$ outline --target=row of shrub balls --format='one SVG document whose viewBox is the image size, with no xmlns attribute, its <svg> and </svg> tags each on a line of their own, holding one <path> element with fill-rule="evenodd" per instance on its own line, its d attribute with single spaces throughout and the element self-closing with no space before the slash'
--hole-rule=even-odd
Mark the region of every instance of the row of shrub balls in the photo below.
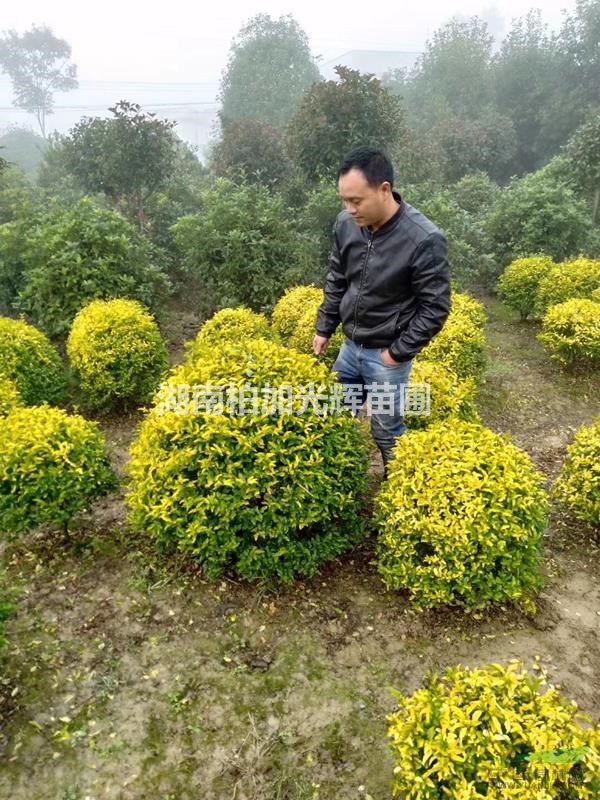
<svg viewBox="0 0 600 800">
<path fill-rule="evenodd" d="M 154 319 L 135 300 L 93 301 L 78 313 L 66 342 L 70 364 L 86 402 L 95 408 L 134 402 L 150 404 L 131 449 L 128 486 L 129 520 L 137 528 L 198 558 L 211 577 L 230 569 L 247 578 L 283 578 L 315 574 L 320 564 L 351 548 L 365 536 L 372 523 L 365 512 L 369 447 L 364 427 L 347 412 L 324 415 L 299 407 L 301 392 L 294 395 L 292 414 L 238 414 L 232 406 L 217 414 L 192 408 L 192 396 L 172 413 L 162 413 L 181 386 L 316 386 L 333 394 L 335 379 L 329 367 L 342 336 L 329 347 L 326 364 L 309 354 L 316 311 L 323 295 L 317 288 L 301 286 L 285 292 L 270 320 L 245 308 L 224 309 L 208 320 L 188 347 L 185 362 L 165 375 L 167 354 Z M 411 381 L 431 383 L 431 415 L 406 417 L 408 433 L 398 440 L 388 476 L 376 498 L 374 522 L 378 532 L 378 568 L 388 588 L 407 588 L 417 605 L 460 604 L 479 607 L 491 601 L 520 600 L 525 604 L 540 586 L 539 551 L 549 506 L 543 478 L 524 451 L 480 423 L 473 398 L 484 363 L 484 306 L 467 295 L 455 294 L 447 324 L 415 361 Z M 0 407 L 5 415 L 0 431 L 0 528 L 9 532 L 42 525 L 65 524 L 91 500 L 113 489 L 115 482 L 104 440 L 97 424 L 50 405 L 65 397 L 66 383 L 61 359 L 46 337 L 23 321 L 0 318 Z M 600 420 L 579 430 L 553 491 L 581 521 L 600 523 Z"/>
<path fill-rule="evenodd" d="M 581 257 L 558 263 L 543 254 L 519 259 L 511 263 L 500 277 L 498 284 L 499 294 L 505 304 L 519 312 L 521 319 L 534 318 L 541 319 L 542 329 L 538 337 L 548 350 L 552 359 L 564 365 L 597 368 L 600 364 L 600 261 Z"/>
<path fill-rule="evenodd" d="M 311 576 L 325 561 L 356 545 L 368 532 L 366 500 L 369 447 L 364 426 L 348 414 L 237 415 L 225 407 L 219 415 L 181 407 L 179 385 L 316 385 L 326 391 L 335 384 L 329 367 L 343 339 L 337 334 L 322 364 L 309 353 L 320 291 L 313 287 L 297 287 L 285 293 L 270 319 L 246 309 L 224 309 L 207 322 L 188 347 L 186 361 L 166 374 L 166 350 L 154 321 L 140 305 L 126 300 L 95 301 L 78 313 L 66 345 L 70 364 L 83 398 L 92 409 L 150 403 L 130 453 L 128 496 L 131 525 L 200 559 L 210 577 L 232 570 L 247 578 Z M 517 600 L 526 604 L 539 586 L 540 540 L 546 524 L 549 499 L 528 456 L 507 438 L 480 425 L 473 397 L 484 363 L 483 306 L 465 295 L 455 295 L 448 325 L 415 361 L 412 379 L 431 382 L 432 416 L 407 418 L 408 432 L 396 444 L 395 456 L 375 503 L 378 567 L 387 588 L 407 588 L 418 607 L 450 603 L 478 607 L 493 601 Z M 388 717 L 388 731 L 395 762 L 393 793 L 405 800 L 432 800 L 443 795 L 451 800 L 592 800 L 600 794 L 600 730 L 552 685 L 541 691 L 544 681 L 513 664 L 449 668 L 443 676 L 432 675 L 412 696 L 398 695 L 398 709 Z M 43 525 L 65 525 L 93 499 L 117 487 L 106 444 L 97 424 L 49 404 L 64 400 L 68 387 L 60 357 L 43 334 L 21 321 L 1 319 L 0 328 L 0 528 L 12 533 Z M 600 523 L 600 419 L 579 429 L 554 491 L 583 520 Z M 174 395 L 180 400 L 176 412 L 164 413 Z"/>
</svg>

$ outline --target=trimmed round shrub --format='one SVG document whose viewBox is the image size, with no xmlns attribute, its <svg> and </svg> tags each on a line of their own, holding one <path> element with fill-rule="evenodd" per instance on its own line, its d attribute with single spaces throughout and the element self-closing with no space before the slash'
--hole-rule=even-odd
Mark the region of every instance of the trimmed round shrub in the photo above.
<svg viewBox="0 0 600 800">
<path fill-rule="evenodd" d="M 297 286 L 286 290 L 284 294 L 277 302 L 272 313 L 272 326 L 278 333 L 285 344 L 289 344 L 292 337 L 300 321 L 309 307 L 318 309 L 323 300 L 324 295 L 322 290 L 313 285 L 307 286 Z"/>
<path fill-rule="evenodd" d="M 308 308 L 298 322 L 297 326 L 289 340 L 289 346 L 302 353 L 314 355 L 313 348 L 313 341 L 316 331 L 315 325 L 317 317 L 318 305 L 312 308 Z M 341 325 L 334 333 L 329 342 L 328 347 L 324 354 L 319 354 L 318 358 L 323 360 L 325 364 L 332 366 L 338 355 L 344 340 L 344 334 Z"/>
<path fill-rule="evenodd" d="M 67 211 L 54 212 L 29 231 L 23 259 L 24 272 L 17 307 L 28 315 L 40 328 L 53 337 L 60 337 L 67 334 L 75 316 L 82 307 L 92 300 L 119 297 L 136 299 L 156 312 L 170 287 L 169 279 L 152 261 L 153 256 L 150 244 L 140 231 L 116 211 L 99 206 L 86 196 Z"/>
<path fill-rule="evenodd" d="M 11 409 L 21 405 L 19 394 L 16 385 L 13 380 L 0 374 L 0 417 L 6 416 Z"/>
<path fill-rule="evenodd" d="M 406 426 L 410 429 L 423 429 L 436 422 L 452 417 L 469 421 L 478 421 L 479 417 L 475 402 L 475 382 L 473 378 L 461 380 L 453 373 L 440 365 L 425 361 L 419 361 L 414 363 L 410 373 L 409 386 L 417 384 L 429 384 L 430 414 L 407 413 L 405 417 Z"/>
<path fill-rule="evenodd" d="M 553 306 L 574 298 L 591 299 L 592 293 L 600 287 L 600 261 L 581 257 L 554 265 L 551 269 L 540 281 L 538 289 L 536 303 L 541 313 Z"/>
<path fill-rule="evenodd" d="M 572 299 L 549 308 L 542 320 L 542 331 L 538 336 L 539 340 L 548 348 L 551 358 L 564 365 L 595 368 L 600 364 L 600 303 L 585 299 Z"/>
<path fill-rule="evenodd" d="M 541 537 L 546 524 L 547 498 L 542 486 L 544 477 L 535 470 L 528 455 L 503 436 L 474 423 L 453 419 L 399 438 L 388 468 L 388 477 L 377 499 L 376 520 L 380 534 L 378 546 L 378 568 L 387 588 L 408 590 L 416 606 L 425 607 L 447 604 L 481 607 L 495 601 L 523 600 L 525 605 L 531 605 L 529 595 L 541 586 L 539 570 L 539 550 Z"/>
<path fill-rule="evenodd" d="M 415 364 L 421 361 L 428 361 L 440 364 L 454 372 L 461 380 L 471 377 L 478 381 L 481 377 L 486 365 L 485 348 L 485 335 L 481 326 L 473 321 L 468 312 L 461 311 L 460 307 L 452 309 L 443 328 L 416 357 Z"/>
<path fill-rule="evenodd" d="M 474 324 L 483 329 L 487 321 L 487 314 L 484 304 L 465 292 L 452 292 L 451 299 L 451 307 L 455 315 L 467 316 Z"/>
<path fill-rule="evenodd" d="M 25 322 L 8 318 L 0 318 L 0 373 L 14 381 L 22 401 L 28 406 L 45 402 L 58 403 L 66 397 L 67 384 L 64 366 L 58 352 L 43 333 Z"/>
<path fill-rule="evenodd" d="M 541 280 L 551 271 L 555 264 L 551 257 L 543 255 L 534 256 L 518 259 L 510 263 L 498 281 L 498 289 L 500 298 L 506 305 L 519 313 L 522 321 L 533 315 L 536 308 L 536 301 L 538 289 Z"/>
<path fill-rule="evenodd" d="M 244 345 L 247 341 L 258 338 L 273 341 L 279 339 L 276 333 L 271 327 L 269 321 L 265 315 L 253 311 L 245 306 L 236 308 L 226 308 L 219 311 L 203 324 L 195 340 L 187 344 L 188 358 L 193 358 L 207 346 L 214 346 L 226 343 Z"/>
<path fill-rule="evenodd" d="M 589 426 L 581 426 L 567 450 L 567 455 L 562 469 L 554 488 L 554 492 L 558 499 L 567 505 L 576 518 L 596 526 L 600 525 L 600 416 Z"/>
<path fill-rule="evenodd" d="M 310 385 L 342 408 L 342 392 L 329 370 L 311 358 L 274 343 L 256 339 L 241 347 L 227 344 L 209 348 L 200 357 L 174 370 L 168 382 L 157 393 L 155 406 L 148 414 L 131 449 L 129 502 L 131 523 L 160 542 L 176 544 L 179 549 L 198 558 L 210 578 L 229 569 L 248 579 L 275 576 L 283 580 L 315 573 L 320 565 L 352 547 L 364 533 L 363 505 L 368 463 L 366 441 L 359 425 L 347 411 L 323 414 L 310 402 Z M 256 413 L 252 413 L 253 391 L 256 395 Z"/>
<path fill-rule="evenodd" d="M 168 364 L 167 352 L 158 327 L 152 316 L 137 301 L 122 299 L 108 300 L 97 300 L 90 303 L 77 314 L 67 341 L 67 352 L 72 369 L 87 405 L 99 409 L 119 408 L 143 404 L 151 398 Z"/>
<path fill-rule="evenodd" d="M 545 678 L 531 675 L 515 661 L 507 667 L 492 663 L 481 668 L 449 667 L 442 676 L 429 675 L 425 685 L 409 697 L 397 692 L 398 710 L 388 717 L 388 732 L 395 763 L 393 795 L 408 800 L 526 800 L 593 800 L 600 796 L 600 728 L 579 712 L 576 703 L 566 700 Z"/>
<path fill-rule="evenodd" d="M 599 288 L 593 291 L 591 295 L 591 299 L 595 302 L 596 302 L 600 303 L 600 286 Z"/>
<path fill-rule="evenodd" d="M 0 426 L 0 530 L 7 532 L 19 532 L 41 525 L 66 527 L 70 519 L 94 498 L 106 494 L 116 486 L 116 479 L 111 468 L 104 438 L 95 423 L 46 405 L 27 408 L 17 408 L 10 411 Z"/>
</svg>

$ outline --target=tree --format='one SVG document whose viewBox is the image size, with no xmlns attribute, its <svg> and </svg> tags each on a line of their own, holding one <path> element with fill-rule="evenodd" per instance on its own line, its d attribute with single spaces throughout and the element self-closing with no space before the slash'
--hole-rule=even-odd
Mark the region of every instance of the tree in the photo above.
<svg viewBox="0 0 600 800">
<path fill-rule="evenodd" d="M 296 110 L 304 92 L 312 83 L 320 79 L 318 68 L 311 54 L 306 34 L 292 16 L 288 15 L 273 19 L 269 14 L 258 14 L 243 27 L 232 45 L 228 63 L 222 77 L 220 98 L 222 105 L 219 114 L 222 126 L 226 128 L 231 122 L 244 118 L 260 119 L 278 128 L 283 128 Z"/>
<path fill-rule="evenodd" d="M 557 53 L 539 10 L 532 10 L 525 17 L 515 20 L 493 61 L 493 80 L 499 112 L 511 118 L 516 134 L 516 151 L 512 163 L 512 173 L 521 174 L 539 169 L 552 154 L 541 145 L 540 134 L 546 109 L 552 103 L 552 94 L 558 67 Z"/>
<path fill-rule="evenodd" d="M 574 177 L 582 189 L 593 195 L 593 209 L 592 218 L 595 223 L 600 205 L 600 112 L 597 112 L 575 132 L 566 147 L 566 154 L 570 159 Z"/>
<path fill-rule="evenodd" d="M 384 87 L 378 78 L 338 65 L 335 69 L 339 79 L 314 84 L 306 93 L 299 109 L 288 125 L 288 148 L 293 159 L 308 178 L 315 183 L 322 179 L 333 178 L 341 161 L 348 151 L 359 145 L 367 144 L 389 150 L 406 132 L 403 113 L 398 100 Z"/>
<path fill-rule="evenodd" d="M 113 115 L 113 119 L 84 117 L 62 140 L 62 156 L 66 169 L 78 179 L 87 192 L 103 192 L 129 219 L 143 225 L 145 218 L 145 205 L 150 197 L 164 185 L 172 171 L 175 162 L 178 139 L 174 133 L 175 122 L 158 119 L 155 114 L 142 111 L 141 106 L 125 101 L 121 101 L 109 109 Z"/>
<path fill-rule="evenodd" d="M 71 47 L 65 40 L 57 38 L 48 26 L 34 26 L 20 36 L 15 30 L 6 31 L 0 40 L 0 67 L 11 79 L 15 96 L 14 105 L 35 114 L 43 137 L 46 137 L 46 116 L 53 112 L 53 91 L 66 91 L 77 87 L 76 66 L 68 62 L 71 55 Z"/>
<path fill-rule="evenodd" d="M 256 119 L 240 119 L 232 122 L 223 131 L 221 137 L 213 149 L 211 161 L 213 171 L 220 177 L 230 177 L 235 180 L 241 177 L 252 183 L 259 183 L 276 188 L 281 186 L 290 173 L 291 164 L 285 149 L 282 133 L 266 122 Z"/>
<path fill-rule="evenodd" d="M 0 147 L 5 147 L 7 156 L 10 160 L 19 165 L 28 176 L 34 175 L 48 145 L 48 141 L 28 128 L 13 125 L 6 128 L 0 136 Z"/>
</svg>

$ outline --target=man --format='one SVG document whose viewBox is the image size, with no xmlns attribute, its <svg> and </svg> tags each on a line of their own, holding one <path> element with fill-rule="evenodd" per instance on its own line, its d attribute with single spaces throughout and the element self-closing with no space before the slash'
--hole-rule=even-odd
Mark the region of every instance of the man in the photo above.
<svg viewBox="0 0 600 800">
<path fill-rule="evenodd" d="M 340 321 L 346 338 L 333 368 L 345 389 L 346 403 L 356 411 L 370 395 L 372 434 L 382 454 L 385 475 L 396 439 L 404 433 L 403 396 L 414 358 L 443 326 L 450 312 L 450 281 L 446 239 L 430 220 L 403 200 L 393 188 L 393 166 L 383 151 L 368 147 L 358 147 L 342 162 L 338 175 L 339 192 L 346 208 L 336 218 L 324 299 L 319 309 L 313 346 L 315 354 L 324 353 Z M 352 391 L 358 387 L 358 405 L 353 404 Z"/>
</svg>

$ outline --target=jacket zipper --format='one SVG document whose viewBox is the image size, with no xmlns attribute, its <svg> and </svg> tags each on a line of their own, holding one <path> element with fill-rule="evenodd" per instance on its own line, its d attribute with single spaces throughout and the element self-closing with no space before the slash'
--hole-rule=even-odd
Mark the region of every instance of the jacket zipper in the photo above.
<svg viewBox="0 0 600 800">
<path fill-rule="evenodd" d="M 363 287 L 367 264 L 371 250 L 374 233 L 370 233 L 366 253 L 361 272 L 361 278 L 358 292 L 354 307 L 354 323 L 351 338 L 354 342 L 355 333 L 357 325 L 357 313 L 358 305 Z"/>
</svg>

